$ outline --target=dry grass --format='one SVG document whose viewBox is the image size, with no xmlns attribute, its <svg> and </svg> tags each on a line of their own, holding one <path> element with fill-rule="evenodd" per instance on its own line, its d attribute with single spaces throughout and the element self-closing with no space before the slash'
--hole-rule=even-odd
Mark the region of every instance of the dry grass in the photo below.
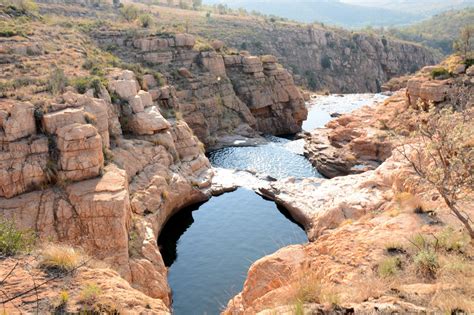
<svg viewBox="0 0 474 315">
<path fill-rule="evenodd" d="M 346 302 L 355 303 L 361 303 L 367 301 L 371 299 L 376 299 L 383 295 L 390 287 L 390 282 L 385 279 L 381 279 L 373 275 L 364 275 L 358 279 L 351 282 L 346 291 L 341 293 L 341 297 L 342 301 Z"/>
<path fill-rule="evenodd" d="M 337 306 L 341 304 L 340 291 L 336 285 L 331 283 L 322 283 L 321 278 L 319 275 L 310 272 L 303 275 L 291 286 L 291 298 L 295 304 L 294 305 L 311 303 L 328 304 L 333 306 Z"/>
<path fill-rule="evenodd" d="M 416 213 L 420 213 L 424 212 L 424 206 L 422 201 L 420 197 L 408 192 L 400 192 L 395 195 L 394 199 L 397 204 L 402 211 L 411 211 Z"/>
<path fill-rule="evenodd" d="M 85 285 L 83 289 L 81 291 L 79 297 L 79 301 L 84 304 L 89 306 L 93 306 L 99 299 L 99 298 L 102 293 L 102 291 L 98 285 L 94 283 L 90 283 Z"/>
<path fill-rule="evenodd" d="M 401 259 L 398 257 L 388 257 L 381 261 L 378 266 L 378 273 L 381 278 L 390 277 L 397 275 L 401 269 L 402 263 Z"/>
<path fill-rule="evenodd" d="M 48 244 L 41 249 L 40 256 L 41 254 L 40 266 L 47 269 L 57 270 L 66 272 L 71 271 L 79 266 L 82 261 L 82 255 L 80 251 L 70 246 L 65 245 L 53 244 Z"/>
</svg>

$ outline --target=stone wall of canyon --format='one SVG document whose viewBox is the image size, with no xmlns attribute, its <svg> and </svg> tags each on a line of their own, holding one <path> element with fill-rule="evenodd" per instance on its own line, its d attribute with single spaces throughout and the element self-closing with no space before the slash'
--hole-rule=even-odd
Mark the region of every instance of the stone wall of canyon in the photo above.
<svg viewBox="0 0 474 315">
<path fill-rule="evenodd" d="M 229 47 L 247 50 L 255 54 L 270 54 L 276 56 L 279 62 L 294 72 L 298 84 L 305 84 L 316 90 L 328 90 L 334 93 L 348 93 L 379 92 L 383 83 L 394 77 L 414 72 L 424 66 L 436 63 L 438 59 L 436 55 L 428 49 L 416 44 L 387 39 L 365 33 L 358 33 L 315 26 L 291 26 L 275 24 L 263 25 L 250 23 L 246 26 L 240 25 L 249 29 L 245 32 L 232 32 L 225 28 L 219 28 L 202 31 L 200 35 L 209 37 L 222 38 Z"/>
<path fill-rule="evenodd" d="M 175 212 L 188 205 L 206 200 L 209 196 L 200 190 L 209 186 L 213 174 L 200 142 L 184 121 L 173 119 L 166 120 L 160 113 L 158 105 L 149 92 L 143 90 L 132 71 L 111 68 L 108 90 L 102 87 L 97 99 L 92 90 L 82 95 L 70 90 L 48 102 L 41 108 L 35 108 L 30 102 L 0 99 L 0 135 L 2 142 L 0 180 L 0 216 L 13 221 L 21 228 L 33 230 L 41 241 L 68 243 L 82 248 L 89 255 L 104 262 L 142 293 L 134 293 L 145 307 L 147 296 L 154 298 L 155 311 L 159 309 L 166 312 L 171 302 L 166 269 L 157 246 L 157 240 L 161 227 Z M 123 106 L 112 103 L 109 91 L 119 96 Z M 169 101 L 160 99 L 161 105 Z M 159 91 L 164 95 L 166 88 Z"/>
<path fill-rule="evenodd" d="M 274 56 L 252 56 L 246 53 L 229 55 L 222 52 L 223 43 L 216 41 L 213 48 L 207 48 L 203 51 L 194 48 L 197 40 L 190 34 L 179 34 L 175 36 L 161 36 L 144 34 L 132 36 L 120 31 L 103 31 L 92 34 L 102 47 L 116 47 L 117 54 L 124 60 L 139 62 L 161 73 L 173 88 L 157 90 L 158 84 L 151 74 L 143 78 L 154 100 L 158 100 L 163 111 L 181 114 L 200 140 L 204 142 L 208 149 L 222 146 L 226 137 L 232 136 L 257 137 L 261 133 L 277 135 L 297 133 L 301 130 L 301 124 L 306 118 L 307 112 L 302 94 L 296 86 L 290 73 L 278 64 Z M 172 102 L 162 103 L 172 98 Z"/>
</svg>

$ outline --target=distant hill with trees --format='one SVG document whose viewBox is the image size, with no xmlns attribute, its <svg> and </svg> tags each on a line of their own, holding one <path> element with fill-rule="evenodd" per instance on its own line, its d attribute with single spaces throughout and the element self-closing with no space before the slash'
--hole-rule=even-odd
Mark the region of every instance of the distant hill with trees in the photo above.
<svg viewBox="0 0 474 315">
<path fill-rule="evenodd" d="M 462 29 L 469 26 L 474 28 L 474 7 L 459 10 L 449 11 L 434 16 L 429 19 L 414 25 L 401 28 L 392 28 L 388 30 L 388 34 L 404 40 L 419 42 L 425 45 L 436 49 L 440 51 L 444 54 L 449 54 L 453 52 L 453 44 L 460 34 Z"/>
</svg>

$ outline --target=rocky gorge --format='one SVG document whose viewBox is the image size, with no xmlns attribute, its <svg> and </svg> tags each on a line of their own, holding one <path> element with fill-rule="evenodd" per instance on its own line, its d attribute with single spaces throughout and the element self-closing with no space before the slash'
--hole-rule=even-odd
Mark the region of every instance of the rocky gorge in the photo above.
<svg viewBox="0 0 474 315">
<path fill-rule="evenodd" d="M 158 242 L 162 230 L 173 216 L 187 207 L 241 187 L 250 188 L 287 209 L 292 218 L 304 227 L 309 243 L 288 246 L 253 263 L 249 270 L 242 292 L 232 298 L 224 314 L 343 312 L 426 312 L 459 308 L 466 311 L 472 311 L 472 278 L 472 251 L 463 241 L 457 269 L 425 281 L 410 276 L 395 283 L 379 276 L 376 271 L 386 255 L 387 239 L 407 239 L 414 233 L 438 235 L 453 219 L 435 191 L 417 183 L 413 172 L 397 151 L 388 130 L 402 127 L 409 130 L 417 123 L 412 119 L 428 103 L 442 104 L 446 101 L 472 107 L 472 99 L 459 96 L 458 86 L 468 86 L 462 95 L 472 95 L 472 67 L 452 69 L 453 77 L 435 80 L 429 77 L 433 68 L 426 68 L 408 81 L 406 90 L 399 91 L 383 103 L 344 115 L 305 135 L 306 155 L 320 173 L 329 178 L 275 178 L 255 172 L 214 169 L 205 152 L 230 146 L 268 143 L 263 134 L 282 135 L 299 133 L 308 113 L 303 92 L 295 84 L 291 73 L 272 55 L 253 56 L 246 52 L 229 52 L 219 40 L 204 48 L 196 37 L 187 33 L 155 34 L 146 30 L 128 32 L 116 27 L 96 27 L 83 33 L 59 23 L 52 25 L 33 19 L 34 30 L 26 34 L 0 38 L 1 81 L 0 116 L 1 137 L 0 216 L 21 230 L 35 232 L 38 246 L 32 252 L 1 259 L 2 308 L 7 313 L 55 312 L 59 306 L 66 312 L 95 311 L 111 313 L 169 314 L 173 309 L 173 293 L 167 281 L 168 272 Z M 400 44 L 393 54 L 386 50 L 383 58 L 389 65 L 379 62 L 378 48 L 369 56 L 346 54 L 365 69 L 376 67 L 364 82 L 341 70 L 341 81 L 324 76 L 319 79 L 339 91 L 345 83 L 357 90 L 379 90 L 378 85 L 399 72 L 407 72 L 407 65 L 431 64 L 434 59 L 422 49 L 410 44 Z M 84 262 L 68 271 L 44 268 L 44 243 L 68 245 L 82 254 Z M 394 248 L 410 258 L 406 243 Z M 417 211 L 420 203 L 437 217 Z M 423 200 L 400 198 L 407 194 L 423 196 Z M 455 295 L 458 299 L 451 305 L 440 304 Z M 70 296 L 61 305 L 56 302 L 65 292 Z M 86 294 L 93 286 L 98 288 L 93 298 Z M 316 35 L 309 33 L 312 40 L 333 37 Z M 330 69 L 339 71 L 335 56 Z M 454 281 L 461 277 L 466 279 L 467 285 Z M 441 299 L 429 300 L 433 293 Z"/>
</svg>

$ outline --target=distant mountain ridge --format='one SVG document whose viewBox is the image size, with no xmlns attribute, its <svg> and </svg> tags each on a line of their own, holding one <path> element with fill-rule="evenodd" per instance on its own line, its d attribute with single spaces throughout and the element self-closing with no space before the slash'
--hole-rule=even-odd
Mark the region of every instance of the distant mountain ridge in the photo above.
<svg viewBox="0 0 474 315">
<path fill-rule="evenodd" d="M 376 27 L 385 26 L 406 26 L 423 20 L 435 14 L 446 10 L 474 5 L 474 0 L 452 0 L 448 1 L 434 0 L 423 0 L 419 1 L 409 0 L 395 0 L 393 1 L 383 0 L 273 0 L 203 0 L 207 4 L 215 4 L 222 3 L 227 5 L 232 8 L 243 8 L 249 11 L 257 11 L 265 14 L 278 16 L 306 23 L 318 22 L 352 28 L 359 28 L 367 26 L 372 26 Z"/>
<path fill-rule="evenodd" d="M 474 6 L 474 0 L 340 0 L 343 2 L 348 4 L 361 5 L 371 7 L 376 7 L 407 12 L 413 12 L 415 11 L 421 14 L 431 15 L 443 12 L 449 10 L 456 10 L 471 6 Z"/>
<path fill-rule="evenodd" d="M 453 43 L 459 36 L 462 28 L 468 25 L 474 25 L 474 7 L 460 10 L 452 10 L 441 13 L 419 23 L 410 26 L 394 29 L 389 29 L 390 36 L 391 35 L 404 40 L 418 42 L 436 49 L 447 55 L 453 53 Z"/>
</svg>

